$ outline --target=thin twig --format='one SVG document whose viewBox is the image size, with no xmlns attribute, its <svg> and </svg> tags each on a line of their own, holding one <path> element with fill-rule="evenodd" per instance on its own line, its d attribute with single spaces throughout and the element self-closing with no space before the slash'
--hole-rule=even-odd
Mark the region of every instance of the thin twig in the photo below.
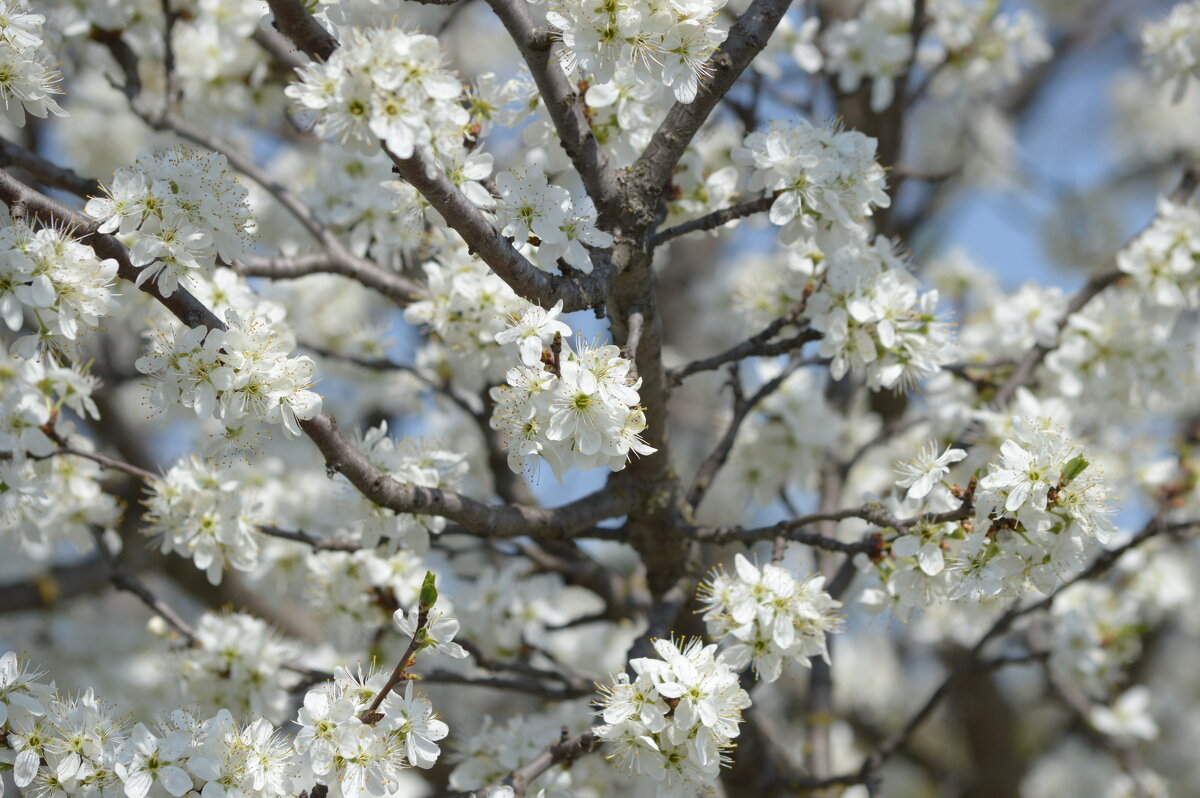
<svg viewBox="0 0 1200 798">
<path fill-rule="evenodd" d="M 723 436 L 713 451 L 700 466 L 687 496 L 687 502 L 693 508 L 698 507 L 716 475 L 730 455 L 740 427 L 752 411 L 767 397 L 776 391 L 797 369 L 803 361 L 794 357 L 778 375 L 763 385 L 749 398 L 745 399 L 740 396 L 740 386 L 736 386 L 738 378 L 735 371 L 733 378 L 735 382 L 735 400 L 733 416 Z"/>
<path fill-rule="evenodd" d="M 484 412 L 478 397 L 461 395 L 449 381 L 439 380 L 419 367 L 397 362 L 386 358 L 370 358 L 341 354 L 317 345 L 306 343 L 301 343 L 297 345 L 323 358 L 348 363 L 368 370 L 386 372 L 391 371 L 407 373 L 434 391 L 446 397 L 467 414 L 474 418 L 480 417 Z"/>
<path fill-rule="evenodd" d="M 592 688 L 567 685 L 549 685 L 531 678 L 524 679 L 512 677 L 494 676 L 475 676 L 456 673 L 448 671 L 437 670 L 420 675 L 420 681 L 431 684 L 451 684 L 508 690 L 539 696 L 553 700 L 567 700 L 592 694 Z"/>
<path fill-rule="evenodd" d="M 82 450 L 60 443 L 59 447 L 46 456 L 32 458 L 35 459 L 44 459 L 44 457 L 61 456 L 75 456 L 92 461 L 109 470 L 117 471 L 127 474 L 147 483 L 157 479 L 157 475 L 149 471 L 104 454 Z"/>
<path fill-rule="evenodd" d="M 775 199 L 775 195 L 772 194 L 727 208 L 719 210 L 653 234 L 649 242 L 649 248 L 653 249 L 669 241 L 692 232 L 715 229 L 736 220 L 769 210 Z"/>
<path fill-rule="evenodd" d="M 270 525 L 258 525 L 255 531 L 267 536 L 302 543 L 309 546 L 316 551 L 335 551 L 352 552 L 361 550 L 362 546 L 359 542 L 335 538 L 318 537 L 301 530 L 286 530 Z"/>
<path fill-rule="evenodd" d="M 781 341 L 773 342 L 771 340 L 786 327 L 796 322 L 803 313 L 806 302 L 802 302 L 785 315 L 773 321 L 758 333 L 746 340 L 716 355 L 691 362 L 683 366 L 668 370 L 667 375 L 668 385 L 677 386 L 686 378 L 698 372 L 714 370 L 726 364 L 751 357 L 764 356 L 776 356 L 789 352 L 821 337 L 818 332 L 805 328 L 795 335 Z"/>
<path fill-rule="evenodd" d="M 1063 315 L 1059 320 L 1055 341 L 1048 345 L 1039 343 L 1030 348 L 1017 364 L 1012 373 L 996 392 L 991 401 L 992 407 L 1005 408 L 1018 389 L 1030 383 L 1036 370 L 1050 353 L 1061 343 L 1063 334 L 1074 315 L 1080 312 L 1097 296 L 1126 275 L 1115 264 L 1093 275 L 1071 298 Z M 1200 163 L 1194 162 L 1185 167 L 1177 185 L 1169 197 L 1172 202 L 1182 203 L 1192 196 L 1200 182 Z"/>
<path fill-rule="evenodd" d="M 411 641 L 387 681 L 375 696 L 371 703 L 359 716 L 363 723 L 370 725 L 378 722 L 383 716 L 378 711 L 380 706 L 397 684 L 408 679 L 407 668 L 412 665 L 414 656 L 424 643 L 426 635 L 425 630 L 428 623 L 429 613 L 432 605 L 421 604 L 418 609 L 417 623 Z"/>
<path fill-rule="evenodd" d="M 803 543 L 822 550 L 850 554 L 873 551 L 878 545 L 868 540 L 852 543 L 844 542 L 828 536 L 801 532 L 802 528 L 825 522 L 833 522 L 851 519 L 861 519 L 882 529 L 893 529 L 902 534 L 919 523 L 938 524 L 960 521 L 970 517 L 975 510 L 972 502 L 968 497 L 955 510 L 928 513 L 908 518 L 898 518 L 879 503 L 869 503 L 856 507 L 816 512 L 797 516 L 766 527 L 747 529 L 740 527 L 697 527 L 695 539 L 706 543 L 725 544 L 739 542 L 746 545 L 783 536 L 789 540 Z"/>
<path fill-rule="evenodd" d="M 505 781 L 512 789 L 515 796 L 525 796 L 530 784 L 556 764 L 568 766 L 578 757 L 599 750 L 600 742 L 591 728 L 574 735 L 569 735 L 564 726 L 560 739 L 549 745 L 533 759 L 513 772 Z M 491 794 L 497 788 L 491 786 L 485 794 Z"/>
<path fill-rule="evenodd" d="M 115 554 L 109 548 L 104 538 L 104 531 L 97 527 L 92 527 L 91 531 L 95 540 L 97 550 L 106 562 L 111 572 L 111 581 L 116 588 L 134 594 L 150 609 L 178 632 L 186 641 L 189 646 L 195 644 L 198 639 L 196 631 L 169 606 L 159 598 L 137 577 L 123 565 Z"/>
<path fill-rule="evenodd" d="M 947 695 L 956 680 L 965 673 L 979 666 L 983 649 L 990 642 L 1009 630 L 1017 620 L 1031 613 L 1049 608 L 1058 596 L 1075 584 L 1103 575 L 1126 553 L 1159 534 L 1187 530 L 1200 526 L 1200 519 L 1180 522 L 1167 522 L 1156 515 L 1127 543 L 1099 555 L 1090 566 L 1074 577 L 1065 581 L 1044 598 L 1023 608 L 1017 603 L 999 617 L 944 679 L 918 711 L 908 721 L 903 728 L 886 740 L 878 748 L 865 758 L 859 772 L 860 777 L 864 778 L 877 768 L 910 738 L 913 733 L 923 724 Z"/>
</svg>

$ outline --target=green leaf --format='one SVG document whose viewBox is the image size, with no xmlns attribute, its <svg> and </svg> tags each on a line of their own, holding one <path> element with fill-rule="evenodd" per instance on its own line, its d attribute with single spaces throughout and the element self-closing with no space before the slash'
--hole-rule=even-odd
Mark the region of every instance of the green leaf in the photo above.
<svg viewBox="0 0 1200 798">
<path fill-rule="evenodd" d="M 1071 459 L 1063 468 L 1061 476 L 1061 484 L 1066 485 L 1072 481 L 1088 467 L 1089 463 L 1081 454 Z"/>
</svg>

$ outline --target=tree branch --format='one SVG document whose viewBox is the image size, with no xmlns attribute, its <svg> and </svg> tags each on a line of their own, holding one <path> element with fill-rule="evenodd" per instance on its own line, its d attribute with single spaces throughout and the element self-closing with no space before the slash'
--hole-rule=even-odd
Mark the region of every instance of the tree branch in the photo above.
<svg viewBox="0 0 1200 798">
<path fill-rule="evenodd" d="M 16 167 L 26 171 L 42 184 L 50 187 L 64 190 L 81 197 L 97 196 L 103 192 L 99 181 L 81 176 L 69 169 L 60 166 L 1 137 L 0 138 L 0 168 Z"/>
<path fill-rule="evenodd" d="M 342 473 L 361 493 L 376 504 L 399 513 L 434 514 L 457 522 L 478 537 L 508 537 L 529 536 L 541 539 L 567 539 L 605 519 L 624 515 L 637 504 L 640 492 L 636 483 L 618 474 L 600 491 L 555 509 L 513 505 L 491 506 L 461 494 L 399 482 L 377 468 L 367 457 L 338 432 L 333 418 L 322 414 L 299 424 L 325 457 L 328 473 Z M 72 230 L 79 240 L 92 246 L 99 256 L 117 259 L 120 277 L 133 283 L 139 270 L 130 263 L 126 248 L 112 236 L 98 234 L 95 223 L 0 171 L 0 200 L 7 204 L 20 203 L 46 223 L 54 223 Z M 209 309 L 180 287 L 169 298 L 162 295 L 153 279 L 142 284 L 141 290 L 149 294 L 189 327 L 203 326 L 213 329 L 224 329 L 224 325 Z"/>
<path fill-rule="evenodd" d="M 547 307 L 562 299 L 567 312 L 586 309 L 602 304 L 607 295 L 608 271 L 605 257 L 594 258 L 597 269 L 590 275 L 557 276 L 541 271 L 520 254 L 509 241 L 499 234 L 476 207 L 423 151 L 418 148 L 409 158 L 400 158 L 380 144 L 393 162 L 397 173 L 417 189 L 450 226 L 461 236 L 473 253 L 478 254 L 490 268 L 521 296 Z M 320 27 L 296 0 L 273 0 L 270 4 L 276 19 L 276 27 L 298 47 L 315 59 L 326 60 L 339 43 L 321 28 L 318 36 L 311 28 Z"/>
<path fill-rule="evenodd" d="M 760 198 L 719 210 L 653 234 L 650 238 L 649 247 L 653 249 L 674 239 L 692 232 L 710 230 L 721 227 L 729 222 L 769 210 L 775 199 L 775 195 L 771 194 Z"/>
<path fill-rule="evenodd" d="M 530 70 L 563 147 L 600 212 L 602 220 L 614 215 L 619 205 L 619 189 L 616 179 L 581 107 L 579 94 L 570 83 L 560 64 L 552 57 L 549 42 L 538 28 L 524 0 L 488 0 L 489 5 L 502 22 L 520 51 Z"/>
<path fill-rule="evenodd" d="M 589 276 L 573 270 L 570 276 L 553 275 L 538 268 L 519 253 L 510 241 L 502 236 L 438 166 L 430 161 L 428 154 L 417 148 L 410 158 L 400 158 L 384 147 L 399 174 L 420 192 L 476 254 L 520 296 L 547 307 L 561 300 L 566 312 L 588 309 L 603 304 L 607 296 L 610 271 L 606 257 L 593 256 L 594 270 Z"/>
<path fill-rule="evenodd" d="M 62 601 L 99 591 L 110 583 L 110 578 L 100 566 L 105 562 L 98 553 L 93 557 L 76 564 L 58 566 L 40 571 L 27 578 L 0 585 L 0 612 L 7 613 L 49 608 Z"/>
<path fill-rule="evenodd" d="M 144 583 L 123 565 L 117 557 L 108 547 L 102 530 L 93 527 L 92 531 L 99 554 L 106 561 L 111 572 L 111 580 L 114 586 L 121 590 L 133 593 L 150 609 L 180 633 L 189 645 L 193 645 L 197 640 L 197 632 L 169 606 L 155 595 Z"/>
<path fill-rule="evenodd" d="M 1062 317 L 1059 321 L 1056 339 L 1052 345 L 1035 344 L 1017 364 L 1012 373 L 997 391 L 991 401 L 992 406 L 1000 408 L 1006 407 L 1018 389 L 1030 383 L 1036 370 L 1050 353 L 1061 343 L 1062 334 L 1075 314 L 1080 312 L 1099 294 L 1126 275 L 1114 264 L 1108 268 L 1095 274 L 1072 296 Z M 1200 183 L 1200 162 L 1193 162 L 1185 168 L 1177 185 L 1169 197 L 1172 202 L 1181 203 L 1191 197 Z"/>
<path fill-rule="evenodd" d="M 764 48 L 790 5 L 790 0 L 755 0 L 732 27 L 726 40 L 706 64 L 707 79 L 702 81 L 696 97 L 691 103 L 676 103 L 658 128 L 641 156 L 627 171 L 640 204 L 630 209 L 648 222 L 653 216 L 653 206 L 687 146 L 720 100 L 758 53 Z"/>
<path fill-rule="evenodd" d="M 338 41 L 315 20 L 301 0 L 266 0 L 274 18 L 274 28 L 292 41 L 299 49 L 315 59 L 325 61 L 338 46 Z"/>
<path fill-rule="evenodd" d="M 401 307 L 407 306 L 427 293 L 424 287 L 400 275 L 382 268 L 371 261 L 357 257 L 343 258 L 325 252 L 293 256 L 264 257 L 249 255 L 232 265 L 241 276 L 267 278 L 272 280 L 293 279 L 320 273 L 334 274 L 350 278 L 388 298 Z"/>
<path fill-rule="evenodd" d="M 698 469 L 692 485 L 687 494 L 688 504 L 694 508 L 699 506 L 717 473 L 729 457 L 741 426 L 750 413 L 768 396 L 776 391 L 797 369 L 801 362 L 798 358 L 792 358 L 785 368 L 775 377 L 763 385 L 748 399 L 742 396 L 739 379 L 735 368 L 732 377 L 734 388 L 734 410 L 733 417 L 718 444 Z"/>
<path fill-rule="evenodd" d="M 882 529 L 893 529 L 902 534 L 918 523 L 938 524 L 964 520 L 974 513 L 973 502 L 968 498 L 955 510 L 937 513 L 929 513 L 905 519 L 897 518 L 880 503 L 867 503 L 861 506 L 806 514 L 765 527 L 746 529 L 739 527 L 697 527 L 697 540 L 721 545 L 738 542 L 748 545 L 780 536 L 824 550 L 851 554 L 874 551 L 880 543 L 866 540 L 855 543 L 846 543 L 831 537 L 800 532 L 805 527 L 826 522 L 835 522 L 854 518 L 866 521 Z"/>
<path fill-rule="evenodd" d="M 586 730 L 575 735 L 568 735 L 565 726 L 560 739 L 549 745 L 533 759 L 516 770 L 504 780 L 504 785 L 511 786 L 515 796 L 525 796 L 531 783 L 544 773 L 557 764 L 568 766 L 580 756 L 599 750 L 600 742 L 591 729 Z M 484 789 L 480 794 L 484 796 L 494 795 L 501 785 L 493 785 Z"/>
</svg>

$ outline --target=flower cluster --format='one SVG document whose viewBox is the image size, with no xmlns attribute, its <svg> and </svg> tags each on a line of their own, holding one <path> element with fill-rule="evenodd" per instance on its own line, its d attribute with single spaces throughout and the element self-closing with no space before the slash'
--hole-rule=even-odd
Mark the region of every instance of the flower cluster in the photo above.
<svg viewBox="0 0 1200 798">
<path fill-rule="evenodd" d="M 351 250 L 361 256 L 369 256 L 384 264 L 398 263 L 403 254 L 423 237 L 421 214 L 396 209 L 397 192 L 393 186 L 402 185 L 412 189 L 408 184 L 384 180 L 390 175 L 391 161 L 383 151 L 375 150 L 367 153 L 353 152 L 331 143 L 325 143 L 320 148 L 312 179 L 301 194 L 304 201 L 330 229 L 344 236 Z"/>
<path fill-rule="evenodd" d="M 596 210 L 591 198 L 581 191 L 574 195 L 565 188 L 548 183 L 541 169 L 536 167 L 519 172 L 504 172 L 497 177 L 496 184 L 500 198 L 496 210 L 502 235 L 513 238 L 517 244 L 528 242 L 537 244 L 537 265 L 545 271 L 554 271 L 558 258 L 584 273 L 591 273 L 592 265 L 587 247 L 603 248 L 612 245 L 612 235 L 596 228 Z"/>
<path fill-rule="evenodd" d="M 196 644 L 176 654 L 175 663 L 183 694 L 193 703 L 213 711 L 226 707 L 240 716 L 263 716 L 281 720 L 286 711 L 288 695 L 287 686 L 297 678 L 284 672 L 283 665 L 297 655 L 294 647 L 280 638 L 264 621 L 242 613 L 205 613 L 196 624 Z"/>
<path fill-rule="evenodd" d="M 465 248 L 446 250 L 441 258 L 424 264 L 427 296 L 405 308 L 405 320 L 426 327 L 431 337 L 420 353 L 421 363 L 435 373 L 472 392 L 502 381 L 508 364 L 494 337 L 505 329 L 505 318 L 520 313 L 527 304 L 480 259 L 467 255 Z"/>
<path fill-rule="evenodd" d="M 933 4 L 931 30 L 934 40 L 931 46 L 923 47 L 917 59 L 922 67 L 937 71 L 931 78 L 931 94 L 937 99 L 954 103 L 993 95 L 1018 82 L 1024 70 L 1050 58 L 1053 52 L 1039 19 L 1024 9 L 1000 13 L 998 5 L 983 3 L 968 3 L 963 0 L 941 0 Z"/>
<path fill-rule="evenodd" d="M 19 456 L 0 460 L 0 533 L 18 544 L 18 549 L 33 559 L 45 561 L 61 555 L 64 542 L 82 554 L 94 548 L 93 529 L 109 530 L 107 534 L 119 541 L 113 532 L 121 517 L 121 509 L 117 499 L 102 488 L 103 472 L 98 464 L 81 456 L 63 455 L 42 459 Z M 72 434 L 66 427 L 59 429 L 60 436 L 75 450 L 90 454 L 96 445 L 85 436 Z"/>
<path fill-rule="evenodd" d="M 195 274 L 209 276 L 218 259 L 229 264 L 242 254 L 254 225 L 247 202 L 248 191 L 236 180 L 223 155 L 180 145 L 140 156 L 132 167 L 118 169 L 104 196 L 90 199 L 85 209 L 104 233 L 137 234 L 129 255 L 134 266 L 142 267 L 135 284 L 140 285 L 157 275 L 157 286 L 164 295 L 172 295 L 181 280 Z"/>
<path fill-rule="evenodd" d="M 528 568 L 515 561 L 503 567 L 486 569 L 455 597 L 468 638 L 487 656 L 501 660 L 519 657 L 523 647 L 544 637 L 545 627 L 563 623 L 570 617 L 563 607 L 564 587 L 561 577 L 556 574 L 529 574 Z"/>
<path fill-rule="evenodd" d="M 888 609 L 897 617 L 907 621 L 913 612 L 947 600 L 955 589 L 960 575 L 946 566 L 950 562 L 957 561 L 965 548 L 965 535 L 958 524 L 920 521 L 906 529 L 906 533 L 894 539 L 890 545 L 887 557 L 873 559 L 865 554 L 856 555 L 856 564 L 861 572 L 872 574 L 878 581 L 878 587 L 865 588 L 860 599 L 870 613 Z"/>
<path fill-rule="evenodd" d="M 637 390 L 642 382 L 631 373 L 633 363 L 621 356 L 618 346 L 581 344 L 577 351 L 563 344 L 565 324 L 556 320 L 561 303 L 549 312 L 532 306 L 507 330 L 496 336 L 497 341 L 518 348 L 522 364 L 509 370 L 506 384 L 490 390 L 496 405 L 489 425 L 500 432 L 508 453 L 508 464 L 514 473 L 522 473 L 539 456 L 547 462 L 560 480 L 570 467 L 586 470 L 602 466 L 622 471 L 631 453 L 645 456 L 656 451 L 641 440 L 640 434 L 647 426 Z M 542 342 L 549 344 L 543 351 Z"/>
<path fill-rule="evenodd" d="M 92 395 L 99 381 L 75 364 L 65 365 L 50 357 L 35 359 L 10 358 L 0 350 L 0 532 L 17 544 L 19 550 L 39 561 L 54 557 L 62 543 L 68 543 L 81 554 L 93 548 L 92 528 L 112 530 L 121 514 L 116 498 L 100 488 L 101 466 L 86 458 L 96 449 L 92 439 L 76 434 L 74 426 L 62 410 L 69 409 L 83 419 L 100 417 Z M 59 447 L 69 447 L 81 455 L 54 454 Z"/>
<path fill-rule="evenodd" d="M 151 352 L 136 360 L 136 367 L 155 385 L 150 402 L 161 411 L 178 404 L 192 408 L 200 418 L 218 417 L 227 429 L 226 440 L 237 447 L 247 422 L 258 421 L 281 424 L 288 435 L 300 436 L 299 421 L 311 419 L 321 411 L 321 396 L 310 390 L 315 364 L 309 356 L 290 357 L 295 345 L 290 335 L 265 318 L 250 317 L 243 320 L 236 312 L 226 311 L 226 330 L 198 327 L 185 329 L 178 325 L 155 332 Z"/>
<path fill-rule="evenodd" d="M 380 629 L 393 622 L 390 607 L 410 604 L 416 601 L 424 570 L 418 557 L 409 551 L 400 551 L 385 558 L 372 549 L 361 549 L 353 552 L 333 551 L 314 551 L 305 558 L 304 580 L 306 589 L 305 598 L 312 610 L 330 621 L 328 625 L 331 634 L 338 643 L 351 646 L 361 644 Z"/>
<path fill-rule="evenodd" d="M 872 389 L 908 386 L 937 372 L 953 355 L 949 324 L 936 317 L 937 291 L 919 292 L 919 283 L 895 252 L 893 241 L 881 236 L 872 243 L 854 237 L 809 267 L 819 279 L 805 309 L 812 328 L 823 333 L 819 350 L 821 355 L 831 358 L 831 374 L 839 380 L 849 371 L 864 371 L 867 383 Z"/>
<path fill-rule="evenodd" d="M 71 428 L 58 413 L 64 408 L 72 410 L 82 418 L 99 419 L 99 411 L 92 396 L 100 381 L 76 364 L 63 365 L 51 357 L 28 359 L 17 357 L 8 358 L 0 351 L 0 452 L 27 453 L 39 457 L 48 456 L 56 446 L 47 431 L 52 425 L 63 438 L 71 433 Z"/>
<path fill-rule="evenodd" d="M 381 718 L 368 723 L 362 717 L 386 681 L 385 673 L 356 677 L 344 668 L 337 668 L 334 680 L 307 691 L 297 720 L 300 730 L 294 740 L 295 750 L 314 774 L 316 782 L 328 787 L 331 798 L 357 798 L 364 795 L 381 797 L 392 793 L 397 776 L 407 767 L 430 768 L 441 754 L 437 742 L 448 734 L 448 726 L 437 717 L 427 696 L 417 692 L 412 681 L 406 683 L 402 695 L 391 691 L 378 708 Z"/>
<path fill-rule="evenodd" d="M 147 734 L 130 736 L 129 771 L 133 777 L 125 779 L 127 798 L 136 798 L 134 792 L 155 779 L 163 779 L 163 788 L 169 791 L 171 774 L 165 761 L 178 750 L 188 734 L 192 737 L 192 750 L 186 758 L 186 768 L 202 785 L 199 790 L 215 798 L 282 798 L 308 785 L 303 777 L 297 778 L 296 759 L 285 736 L 277 732 L 273 724 L 261 717 L 247 724 L 238 723 L 228 709 L 219 709 L 212 718 L 197 724 L 187 713 L 175 712 L 164 725 L 164 737 L 159 739 Z M 182 779 L 175 775 L 175 779 L 182 787 Z"/>
<path fill-rule="evenodd" d="M 1139 299 L 1153 312 L 1147 315 L 1162 324 L 1163 313 L 1156 311 L 1166 311 L 1167 318 L 1172 318 L 1171 312 L 1183 308 L 1195 308 L 1200 302 L 1200 268 L 1196 267 L 1200 254 L 1200 211 L 1193 204 L 1179 204 L 1164 198 L 1159 200 L 1157 214 L 1152 224 L 1117 255 L 1118 269 L 1134 278 Z"/>
<path fill-rule="evenodd" d="M 885 174 L 875 159 L 876 141 L 857 131 L 839 131 L 834 128 L 817 128 L 801 117 L 794 125 L 774 121 L 766 131 L 757 131 L 747 135 L 742 146 L 733 150 L 732 156 L 736 164 L 753 170 L 749 186 L 751 190 L 765 189 L 777 194 L 769 212 L 770 222 L 783 228 L 780 232 L 781 240 L 788 244 L 813 237 L 819 233 L 858 227 L 872 212 L 872 206 L 889 207 L 890 199 L 885 190 Z"/>
<path fill-rule="evenodd" d="M 64 695 L 54 690 L 54 686 L 39 683 L 41 672 L 29 670 L 9 651 L 0 661 L 0 685 L 9 680 L 9 685 L 0 687 L 0 694 L 7 693 L 0 701 L 0 707 L 8 702 L 8 717 L 0 726 L 0 732 L 7 732 L 6 739 L 15 784 L 23 791 L 47 794 L 82 796 L 103 794 L 121 781 L 118 775 L 125 732 L 111 708 L 97 700 L 90 689 L 77 696 Z"/>
<path fill-rule="evenodd" d="M 1129 601 L 1119 592 L 1105 584 L 1081 584 L 1068 591 L 1053 606 L 1049 639 L 1052 643 L 1049 663 L 1057 675 L 1092 695 L 1103 694 L 1125 678 L 1126 668 L 1134 662 L 1142 652 L 1141 636 L 1146 626 L 1136 602 Z"/>
<path fill-rule="evenodd" d="M 35 231 L 22 221 L 10 223 L 5 212 L 0 232 L 0 314 L 11 331 L 18 331 L 29 321 L 32 331 L 18 339 L 12 351 L 23 358 L 33 358 L 38 348 L 61 348 L 70 350 L 78 340 L 81 326 L 96 328 L 100 318 L 115 311 L 115 296 L 112 290 L 118 267 L 115 261 L 98 259 L 91 247 L 80 243 L 60 229 L 46 227 Z"/>
<path fill-rule="evenodd" d="M 980 482 L 975 501 L 976 518 L 959 561 L 954 565 L 961 580 L 955 589 L 958 595 L 986 596 L 1022 594 L 1028 584 L 1045 593 L 1082 568 L 1095 545 L 1106 540 L 1110 531 L 1110 493 L 1095 467 L 1062 428 L 1047 419 L 1022 417 L 1013 420 L 1013 436 L 1001 444 L 999 462 L 993 462 Z"/>
<path fill-rule="evenodd" d="M 11 651 L 0 657 L 0 739 L 6 743 L 0 756 L 11 767 L 15 785 L 27 793 L 75 798 L 123 793 L 128 798 L 178 798 L 191 791 L 214 798 L 282 798 L 308 787 L 291 747 L 267 720 L 260 718 L 246 724 L 238 723 L 226 708 L 204 721 L 178 709 L 150 727 L 139 722 L 131 729 L 89 689 L 76 696 L 65 695 L 41 680 L 43 673 L 29 668 Z"/>
<path fill-rule="evenodd" d="M 458 76 L 444 66 L 445 56 L 437 39 L 431 35 L 406 33 L 396 28 L 350 28 L 345 34 L 340 47 L 323 63 L 314 62 L 299 70 L 300 80 L 287 88 L 285 93 L 301 106 L 317 113 L 316 134 L 359 149 L 374 149 L 381 140 L 391 153 L 400 158 L 410 158 L 417 147 L 432 147 L 437 151 L 457 149 L 471 117 L 459 101 L 464 90 Z"/>
<path fill-rule="evenodd" d="M 263 57 L 252 36 L 268 9 L 265 1 L 243 2 L 239 0 L 201 0 L 191 6 L 187 15 L 175 21 L 172 36 L 179 93 L 184 100 L 179 106 L 180 111 L 197 120 L 205 120 L 211 128 L 214 120 L 244 120 L 256 112 L 275 111 L 275 93 L 264 91 L 267 75 L 263 67 Z"/>
<path fill-rule="evenodd" d="M 671 88 L 678 102 L 689 103 L 695 99 L 701 78 L 706 74 L 706 61 L 726 37 L 727 31 L 718 24 L 718 12 L 725 4 L 724 0 L 627 0 L 599 5 L 575 0 L 551 0 L 547 21 L 561 34 L 561 56 L 567 73 L 604 83 L 611 80 L 618 65 L 632 65 L 639 82 L 663 84 Z"/>
<path fill-rule="evenodd" d="M 52 66 L 52 57 L 45 49 L 42 29 L 46 20 L 45 15 L 29 12 L 26 0 L 0 0 L 0 99 L 4 102 L 6 119 L 18 127 L 24 127 L 27 112 L 39 118 L 46 118 L 49 113 L 59 117 L 66 115 L 54 99 L 54 95 L 62 93 L 58 73 Z"/>
<path fill-rule="evenodd" d="M 597 737 L 613 745 L 615 758 L 623 766 L 656 782 L 659 795 L 682 798 L 710 785 L 718 773 L 725 754 L 738 736 L 742 710 L 752 705 L 748 693 L 740 687 L 737 673 L 716 651 L 716 645 L 705 645 L 696 638 L 680 646 L 673 641 L 660 639 L 653 642 L 658 658 L 634 658 L 629 663 L 636 676 L 632 681 L 626 673 L 619 674 L 613 684 L 604 686 L 599 704 L 604 724 L 596 728 Z"/>
<path fill-rule="evenodd" d="M 259 548 L 254 526 L 262 521 L 257 518 L 253 501 L 247 497 L 239 482 L 213 464 L 192 456 L 177 463 L 163 476 L 149 483 L 152 494 L 146 501 L 145 534 L 158 536 L 164 554 L 174 552 L 193 560 L 197 568 L 204 570 L 210 583 L 219 585 L 225 564 L 239 571 L 251 571 L 258 563 Z"/>
<path fill-rule="evenodd" d="M 398 442 L 388 434 L 388 426 L 385 422 L 364 434 L 359 448 L 374 466 L 398 481 L 421 487 L 453 491 L 460 489 L 468 468 L 465 455 L 423 443 L 411 438 L 405 438 Z M 345 520 L 356 522 L 356 536 L 363 546 L 374 549 L 380 546 L 383 554 L 390 555 L 405 547 L 421 555 L 429 548 L 429 535 L 440 533 L 446 526 L 445 518 L 435 515 L 399 514 L 375 504 L 347 484 L 347 490 L 354 505 L 345 508 Z"/>
<path fill-rule="evenodd" d="M 1093 408 L 1104 409 L 1142 407 L 1172 400 L 1186 390 L 1180 378 L 1190 369 L 1191 352 L 1185 336 L 1180 334 L 1173 322 L 1180 318 L 1180 307 L 1159 307 L 1152 312 L 1130 313 L 1128 308 L 1140 305 L 1148 310 L 1154 299 L 1130 288 L 1105 291 L 1081 311 L 1070 315 L 1063 330 L 1059 346 L 1047 356 L 1046 367 L 1057 384 L 1057 392 L 1071 398 L 1086 397 Z"/>
<path fill-rule="evenodd" d="M 904 74 L 912 58 L 913 42 L 909 29 L 913 18 L 912 4 L 906 0 L 869 0 L 858 15 L 832 22 L 822 33 L 821 40 L 825 69 L 838 77 L 838 90 L 848 93 L 856 91 L 865 78 L 871 81 L 871 109 L 878 113 L 890 106 L 895 98 L 895 80 Z"/>
<path fill-rule="evenodd" d="M 659 81 L 650 82 L 639 78 L 639 70 L 633 65 L 620 65 L 613 72 L 612 78 L 605 82 L 592 82 L 583 96 L 588 109 L 591 128 L 615 167 L 626 167 L 633 163 L 645 148 L 654 132 L 675 100 L 674 94 Z M 542 139 L 549 141 L 556 137 L 552 121 L 547 117 L 541 123 Z"/>
<path fill-rule="evenodd" d="M 701 587 L 701 600 L 705 608 L 704 618 L 709 636 L 719 641 L 732 643 L 724 651 L 724 659 L 731 668 L 740 671 L 752 664 L 761 680 L 772 682 L 778 679 L 785 661 L 797 661 L 807 666 L 811 657 L 820 656 L 828 660 L 826 633 L 840 631 L 841 624 L 835 612 L 841 605 L 824 590 L 824 576 L 815 576 L 799 581 L 785 568 L 770 564 L 757 568 L 741 553 L 735 555 L 735 574 L 731 575 L 719 568 Z"/>
<path fill-rule="evenodd" d="M 1165 18 L 1147 24 L 1143 27 L 1141 36 L 1143 51 L 1155 81 L 1159 83 L 1174 83 L 1174 98 L 1176 102 L 1183 98 L 1190 78 L 1200 77 L 1200 2 L 1181 2 L 1173 6 Z"/>
</svg>

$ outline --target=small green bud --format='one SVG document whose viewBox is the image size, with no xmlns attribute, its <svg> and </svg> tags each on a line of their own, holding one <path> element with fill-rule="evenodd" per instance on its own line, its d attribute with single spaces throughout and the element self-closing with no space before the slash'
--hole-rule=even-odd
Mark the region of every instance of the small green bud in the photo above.
<svg viewBox="0 0 1200 798">
<path fill-rule="evenodd" d="M 436 602 L 438 597 L 438 593 L 435 582 L 436 577 L 433 571 L 427 571 L 419 595 L 419 603 L 421 608 L 428 608 L 433 606 Z"/>
<path fill-rule="evenodd" d="M 1089 464 L 1088 461 L 1081 456 L 1076 456 L 1069 461 L 1063 468 L 1061 476 L 1061 482 L 1064 486 L 1070 483 L 1086 469 Z"/>
</svg>

